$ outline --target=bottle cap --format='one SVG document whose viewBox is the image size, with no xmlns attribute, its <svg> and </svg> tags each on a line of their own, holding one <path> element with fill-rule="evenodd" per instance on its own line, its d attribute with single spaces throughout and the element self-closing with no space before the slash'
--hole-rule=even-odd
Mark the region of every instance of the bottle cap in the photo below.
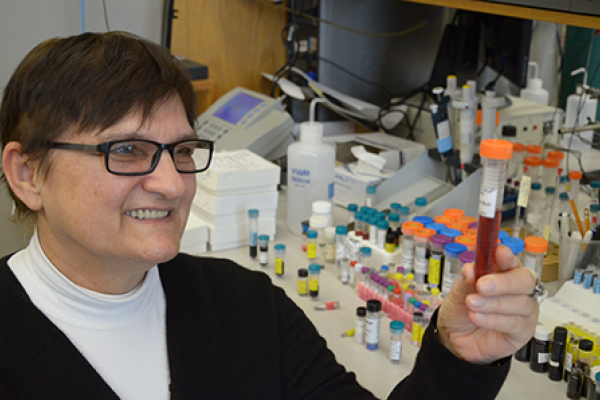
<svg viewBox="0 0 600 400">
<path fill-rule="evenodd" d="M 367 194 L 375 194 L 376 192 L 376 186 L 370 185 L 368 186 L 367 186 L 366 190 Z"/>
<path fill-rule="evenodd" d="M 540 157 L 534 156 L 527 156 L 529 157 L 525 157 L 524 164 L 528 166 L 535 167 L 540 166 L 542 161 Z"/>
<path fill-rule="evenodd" d="M 461 232 L 462 234 L 462 231 L 468 229 L 468 224 L 461 223 L 456 221 L 455 220 L 454 222 L 447 224 L 447 228 L 453 230 L 457 230 Z"/>
<path fill-rule="evenodd" d="M 374 215 L 376 216 L 378 220 L 386 220 L 386 218 L 387 216 L 385 212 L 378 212 Z"/>
<path fill-rule="evenodd" d="M 475 261 L 475 252 L 471 251 L 465 251 L 461 253 L 460 254 L 459 259 L 463 264 L 470 263 Z"/>
<path fill-rule="evenodd" d="M 404 215 L 405 216 L 409 215 L 410 211 L 410 208 L 408 207 L 400 207 L 400 215 Z"/>
<path fill-rule="evenodd" d="M 462 232 L 463 235 L 472 237 L 476 238 L 477 236 L 477 232 L 478 232 L 477 228 L 466 228 L 468 229 L 464 229 Z M 499 231 L 499 238 L 503 238 L 500 236 L 500 232 L 504 232 L 505 233 L 504 231 Z"/>
<path fill-rule="evenodd" d="M 395 209 L 399 209 L 401 206 L 401 204 L 394 202 L 396 203 L 391 203 L 390 205 L 390 209 L 395 210 Z"/>
<path fill-rule="evenodd" d="M 439 223 L 445 225 L 454 221 L 455 219 L 444 215 L 440 215 L 433 218 L 435 223 Z M 460 211 L 459 209 L 458 211 Z"/>
<path fill-rule="evenodd" d="M 398 222 L 399 220 L 399 215 L 395 213 L 390 213 L 388 216 L 388 220 L 391 222 Z"/>
<path fill-rule="evenodd" d="M 427 205 L 427 199 L 423 197 L 417 197 L 415 201 L 415 205 L 418 207 L 423 207 Z"/>
<path fill-rule="evenodd" d="M 532 154 L 542 154 L 543 151 L 543 147 L 538 145 L 527 145 L 526 148 L 526 152 Z"/>
<path fill-rule="evenodd" d="M 338 225 L 335 229 L 335 230 L 336 235 L 345 235 L 348 233 L 348 229 L 347 226 L 342 225 Z"/>
<path fill-rule="evenodd" d="M 418 230 L 423 228 L 424 227 L 422 223 L 411 221 L 407 221 L 402 224 L 402 232 L 403 234 L 412 235 Z"/>
<path fill-rule="evenodd" d="M 552 150 L 547 153 L 547 157 L 552 158 L 559 159 L 557 160 L 562 161 L 564 158 L 564 153 L 560 151 L 556 150 Z"/>
<path fill-rule="evenodd" d="M 463 233 L 459 230 L 446 228 L 439 232 L 443 235 L 449 236 L 454 239 L 456 237 L 461 235 Z"/>
<path fill-rule="evenodd" d="M 556 191 L 554 187 L 546 187 L 545 190 L 546 194 L 549 195 L 553 195 L 555 192 Z"/>
<path fill-rule="evenodd" d="M 510 236 L 506 231 L 501 230 L 500 229 L 498 233 L 498 237 L 501 241 L 502 240 Z"/>
<path fill-rule="evenodd" d="M 432 288 L 431 290 L 431 294 L 435 296 L 438 296 L 440 292 L 441 291 L 437 288 Z"/>
<path fill-rule="evenodd" d="M 383 230 L 387 230 L 389 225 L 387 221 L 383 220 L 379 220 L 377 223 L 377 225 L 378 229 Z"/>
<path fill-rule="evenodd" d="M 548 243 L 546 239 L 540 237 L 534 236 L 530 236 L 525 239 L 525 250 L 535 253 L 542 253 L 546 252 L 548 247 Z"/>
<path fill-rule="evenodd" d="M 328 242 L 334 242 L 336 234 L 336 228 L 332 227 L 326 227 L 324 230 L 324 235 Z"/>
<path fill-rule="evenodd" d="M 513 150 L 514 152 L 518 152 L 520 153 L 525 151 L 525 145 L 517 142 L 513 144 Z"/>
<path fill-rule="evenodd" d="M 553 339 L 553 344 L 566 344 L 568 334 L 568 330 L 564 327 L 560 326 L 556 326 L 554 330 Z"/>
<path fill-rule="evenodd" d="M 308 270 L 304 268 L 300 268 L 299 270 L 298 268 L 298 276 L 301 277 L 307 277 L 308 275 Z"/>
<path fill-rule="evenodd" d="M 537 182 L 535 182 L 531 184 L 531 189 L 534 190 L 541 190 L 541 183 Z"/>
<path fill-rule="evenodd" d="M 410 273 L 406 275 L 406 279 L 410 281 L 414 280 L 414 274 Z"/>
<path fill-rule="evenodd" d="M 586 339 L 584 339 L 579 342 L 579 349 L 585 351 L 591 351 L 593 350 L 594 342 L 591 342 L 593 341 Z"/>
<path fill-rule="evenodd" d="M 430 241 L 430 242 L 439 245 L 445 245 L 452 242 L 452 238 L 448 236 L 439 234 L 438 234 L 431 236 Z"/>
<path fill-rule="evenodd" d="M 424 226 L 426 225 L 434 222 L 433 218 L 425 216 L 417 216 L 413 218 L 414 223 L 415 222 L 418 222 L 422 224 Z"/>
<path fill-rule="evenodd" d="M 262 241 L 266 241 L 268 242 L 270 238 L 269 235 L 263 234 L 258 236 L 258 240 Z"/>
<path fill-rule="evenodd" d="M 286 247 L 285 246 L 284 244 L 276 244 L 274 247 L 275 250 L 280 251 L 284 251 Z"/>
<path fill-rule="evenodd" d="M 467 249 L 464 245 L 456 243 L 449 243 L 445 245 L 444 250 L 449 253 L 455 256 L 459 256 L 462 253 L 467 251 Z"/>
<path fill-rule="evenodd" d="M 534 336 L 537 340 L 544 341 L 549 341 L 551 337 L 552 331 L 552 329 L 546 326 L 542 325 L 537 325 L 536 328 Z"/>
<path fill-rule="evenodd" d="M 360 252 L 364 255 L 371 255 L 372 251 L 373 250 L 369 247 L 365 246 L 360 248 Z"/>
<path fill-rule="evenodd" d="M 475 239 L 471 236 L 459 235 L 461 236 L 458 236 L 454 239 L 456 244 L 457 243 L 462 244 L 468 247 L 473 245 L 476 244 L 476 239 Z"/>
<path fill-rule="evenodd" d="M 596 203 L 594 203 L 590 205 L 590 211 L 592 212 L 596 212 L 600 210 L 600 204 Z"/>
<path fill-rule="evenodd" d="M 366 307 L 360 306 L 356 308 L 356 315 L 359 317 L 365 317 L 366 315 Z"/>
<path fill-rule="evenodd" d="M 523 239 L 519 238 L 512 237 L 509 237 L 502 239 L 502 244 L 510 248 L 514 255 L 519 254 L 523 252 L 525 248 L 525 243 Z"/>
<path fill-rule="evenodd" d="M 561 161 L 560 160 L 556 158 L 547 157 L 543 159 L 543 166 L 549 168 L 557 168 L 560 164 Z"/>
<path fill-rule="evenodd" d="M 366 307 L 367 311 L 372 312 L 379 312 L 381 309 L 381 302 L 377 300 L 368 300 L 366 304 Z"/>
<path fill-rule="evenodd" d="M 317 231 L 313 230 L 308 230 L 306 234 L 307 238 L 310 239 L 315 239 L 319 236 L 318 235 Z"/>
<path fill-rule="evenodd" d="M 390 329 L 394 330 L 395 331 L 403 331 L 404 329 L 404 323 L 401 321 L 391 321 L 390 324 Z"/>
<path fill-rule="evenodd" d="M 416 237 L 429 239 L 431 237 L 437 234 L 437 233 L 435 230 L 431 229 L 423 228 L 425 229 L 418 230 L 415 234 Z"/>
<path fill-rule="evenodd" d="M 351 203 L 350 205 L 349 203 L 347 207 L 348 211 L 352 212 L 356 212 L 358 209 L 358 208 L 357 204 Z"/>
<path fill-rule="evenodd" d="M 577 181 L 582 179 L 582 173 L 579 171 L 571 171 L 568 176 L 569 176 L 570 180 L 577 180 Z"/>
<path fill-rule="evenodd" d="M 480 148 L 480 154 L 482 157 L 499 160 L 507 160 L 512 158 L 513 148 L 513 143 L 508 141 L 497 139 L 486 139 L 481 141 Z"/>
<path fill-rule="evenodd" d="M 249 209 L 248 211 L 248 215 L 250 218 L 254 218 L 258 217 L 259 213 L 259 210 L 257 209 Z"/>
<path fill-rule="evenodd" d="M 434 222 L 425 225 L 425 228 L 430 229 L 432 229 L 436 231 L 436 233 L 439 233 L 441 230 L 446 228 L 446 225 Z"/>
<path fill-rule="evenodd" d="M 327 201 L 320 200 L 312 203 L 312 211 L 315 213 L 321 213 L 319 214 L 330 213 L 332 210 L 332 205 L 331 203 Z"/>
<path fill-rule="evenodd" d="M 462 223 L 468 225 L 474 222 L 476 222 L 479 220 L 476 218 L 477 217 L 464 215 L 456 218 L 456 222 Z"/>
<path fill-rule="evenodd" d="M 464 211 L 460 209 L 450 208 L 451 209 L 446 209 L 444 212 L 444 216 L 448 218 L 451 218 L 453 221 L 457 219 L 457 218 L 465 215 L 465 213 Z"/>
<path fill-rule="evenodd" d="M 595 189 L 600 189 L 600 180 L 593 180 L 590 182 L 590 186 Z"/>
<path fill-rule="evenodd" d="M 312 272 L 320 272 L 321 268 L 321 265 L 314 263 L 312 264 L 310 264 L 308 269 Z"/>
<path fill-rule="evenodd" d="M 568 193 L 564 192 L 562 192 L 561 194 L 560 192 L 559 198 L 560 200 L 564 200 L 568 201 L 569 200 Z"/>
<path fill-rule="evenodd" d="M 414 305 L 416 302 L 417 301 L 415 297 L 412 297 L 408 300 L 411 305 Z"/>
</svg>

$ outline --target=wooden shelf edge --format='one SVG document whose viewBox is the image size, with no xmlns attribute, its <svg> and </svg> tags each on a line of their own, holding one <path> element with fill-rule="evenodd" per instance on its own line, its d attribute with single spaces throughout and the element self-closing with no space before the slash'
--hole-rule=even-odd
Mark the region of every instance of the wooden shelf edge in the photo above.
<svg viewBox="0 0 600 400">
<path fill-rule="evenodd" d="M 600 29 L 600 17 L 573 13 L 541 9 L 522 6 L 511 5 L 477 0 L 402 0 L 415 3 L 440 6 L 478 12 L 525 19 L 544 21 L 581 27 L 596 29 Z"/>
</svg>

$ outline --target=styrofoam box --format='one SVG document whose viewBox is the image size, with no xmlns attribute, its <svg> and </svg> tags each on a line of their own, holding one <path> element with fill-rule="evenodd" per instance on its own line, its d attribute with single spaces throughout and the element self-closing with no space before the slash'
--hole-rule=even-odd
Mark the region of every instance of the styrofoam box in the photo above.
<svg viewBox="0 0 600 400">
<path fill-rule="evenodd" d="M 244 223 L 248 221 L 248 216 L 247 212 L 241 213 L 231 214 L 213 215 L 198 207 L 194 207 L 193 209 L 195 213 L 199 216 L 205 221 L 214 225 L 220 226 L 225 225 L 230 225 Z M 260 217 L 265 218 L 269 217 L 276 218 L 277 209 L 266 209 L 258 208 Z"/>
<path fill-rule="evenodd" d="M 197 175 L 197 182 L 198 186 L 207 190 L 219 193 L 224 190 L 251 188 L 267 185 L 275 185 L 279 184 L 280 178 L 280 167 L 273 163 L 246 149 L 233 151 L 215 153 L 209 169 L 204 173 Z"/>
<path fill-rule="evenodd" d="M 215 245 L 230 243 L 236 243 L 240 245 L 248 245 L 249 235 L 249 226 L 247 222 L 239 224 L 217 226 L 206 221 L 203 222 L 209 226 L 209 237 L 208 241 L 211 248 Z M 269 235 L 270 240 L 274 240 L 276 231 L 276 219 L 273 217 L 259 218 L 258 221 L 258 235 L 265 234 Z"/>
<path fill-rule="evenodd" d="M 192 255 L 199 255 L 203 253 L 206 253 L 208 249 L 208 246 L 206 242 L 205 243 L 199 244 L 195 246 L 186 247 L 182 247 L 180 250 L 181 253 L 184 253 Z"/>
<path fill-rule="evenodd" d="M 203 220 L 191 209 L 186 226 L 186 227 L 181 240 L 180 245 L 181 250 L 192 248 L 202 245 L 206 246 L 209 238 L 209 225 Z"/>
<path fill-rule="evenodd" d="M 246 213 L 248 209 L 256 208 L 257 209 L 276 209 L 278 204 L 278 192 L 276 191 L 267 193 L 255 194 L 240 196 L 232 196 L 218 197 L 209 193 L 201 188 L 197 189 L 193 202 L 193 206 L 201 209 L 205 212 L 214 215 L 221 215 Z"/>
<path fill-rule="evenodd" d="M 596 333 L 600 333 L 600 294 L 594 294 L 592 289 L 584 289 L 582 285 L 575 285 L 572 279 L 564 283 L 554 297 L 548 298 L 542 302 L 540 307 L 539 322 L 547 326 L 553 327 L 568 322 L 574 322 Z"/>
<path fill-rule="evenodd" d="M 211 194 L 218 197 L 237 196 L 256 194 L 277 191 L 277 184 L 270 185 L 263 185 L 254 187 L 244 188 L 226 189 L 222 189 L 217 192 L 211 189 L 204 187 L 202 189 Z"/>
</svg>

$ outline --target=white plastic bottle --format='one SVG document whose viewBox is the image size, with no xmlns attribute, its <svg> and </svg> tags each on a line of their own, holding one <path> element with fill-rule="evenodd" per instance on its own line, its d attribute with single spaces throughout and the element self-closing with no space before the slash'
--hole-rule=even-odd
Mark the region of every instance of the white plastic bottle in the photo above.
<svg viewBox="0 0 600 400">
<path fill-rule="evenodd" d="M 585 74 L 584 75 L 582 87 L 577 87 L 575 94 L 571 94 L 567 98 L 564 128 L 581 127 L 588 124 L 588 119 L 593 123 L 596 119 L 596 113 L 598 101 L 589 94 L 583 92 L 590 87 L 587 86 L 587 73 L 584 67 L 572 71 L 571 76 L 581 73 Z M 591 148 L 591 144 L 593 137 L 593 130 L 580 131 L 577 135 L 569 134 L 563 134 L 563 147 L 572 150 L 579 150 L 583 152 L 588 152 Z"/>
<path fill-rule="evenodd" d="M 549 99 L 549 94 L 547 90 L 543 89 L 543 81 L 539 77 L 539 65 L 535 62 L 529 62 L 528 65 L 529 66 L 527 87 L 520 92 L 520 97 L 527 100 L 543 105 L 548 105 Z M 535 70 L 533 77 L 531 77 L 531 69 Z"/>
<path fill-rule="evenodd" d="M 333 199 L 335 158 L 335 149 L 333 145 L 322 143 L 323 125 L 319 122 L 303 122 L 300 129 L 300 140 L 290 145 L 287 152 L 288 169 L 287 180 L 288 187 L 287 200 L 287 217 L 288 229 L 299 236 L 302 232 L 301 222 L 310 218 L 312 202 L 319 200 L 328 200 Z"/>
</svg>

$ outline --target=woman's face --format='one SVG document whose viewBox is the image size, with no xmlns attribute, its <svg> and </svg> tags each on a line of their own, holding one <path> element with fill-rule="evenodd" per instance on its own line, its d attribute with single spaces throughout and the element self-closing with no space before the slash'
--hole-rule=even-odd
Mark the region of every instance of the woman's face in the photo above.
<svg viewBox="0 0 600 400">
<path fill-rule="evenodd" d="M 168 151 L 163 151 L 157 167 L 152 173 L 141 176 L 119 176 L 109 173 L 105 167 L 103 154 L 66 150 L 53 150 L 52 162 L 47 179 L 37 182 L 40 188 L 41 208 L 38 212 L 38 233 L 43 250 L 54 265 L 75 283 L 93 290 L 108 293 L 122 293 L 136 286 L 149 268 L 158 263 L 172 259 L 178 252 L 196 186 L 195 174 L 178 174 Z M 166 144 L 197 137 L 188 122 L 183 105 L 178 96 L 166 102 L 140 127 L 141 118 L 140 114 L 131 114 L 115 125 L 97 134 L 65 134 L 57 141 L 92 144 L 125 139 L 146 139 Z"/>
</svg>

